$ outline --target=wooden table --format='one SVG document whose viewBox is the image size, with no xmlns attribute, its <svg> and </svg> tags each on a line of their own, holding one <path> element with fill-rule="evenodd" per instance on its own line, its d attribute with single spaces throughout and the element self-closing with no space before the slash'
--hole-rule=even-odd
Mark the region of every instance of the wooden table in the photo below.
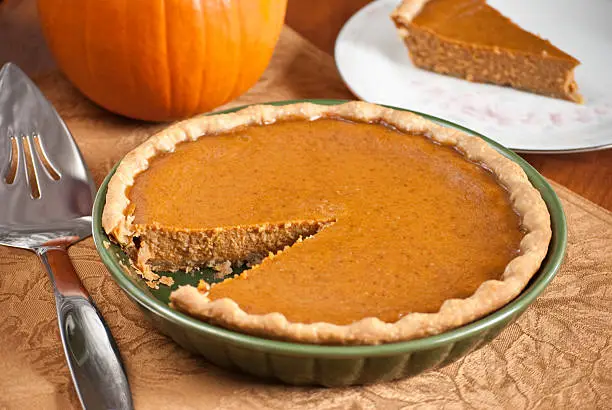
<svg viewBox="0 0 612 410">
<path fill-rule="evenodd" d="M 577 193 L 609 210 L 612 210 L 612 149 L 609 150 L 575 154 L 528 154 L 522 155 L 526 160 L 545 176 L 567 187 Z M 339 30 L 349 17 L 366 4 L 373 0 L 289 0 L 287 16 L 287 24 L 303 36 L 327 53 L 333 54 L 334 43 Z"/>
</svg>

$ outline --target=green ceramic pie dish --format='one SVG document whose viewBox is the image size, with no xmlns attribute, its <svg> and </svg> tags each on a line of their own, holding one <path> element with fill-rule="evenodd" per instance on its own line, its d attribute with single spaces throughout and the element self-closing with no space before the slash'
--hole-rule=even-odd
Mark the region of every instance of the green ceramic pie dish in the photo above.
<svg viewBox="0 0 612 410">
<path fill-rule="evenodd" d="M 545 288 L 556 275 L 565 254 L 567 235 L 566 221 L 560 201 L 551 187 L 537 171 L 517 155 L 485 137 L 452 123 L 430 116 L 417 113 L 431 120 L 481 137 L 501 153 L 521 166 L 544 199 L 551 215 L 552 239 L 547 257 L 539 271 L 519 297 L 499 310 L 475 322 L 438 335 L 410 341 L 374 346 L 323 346 L 276 341 L 247 335 L 208 324 L 171 309 L 167 303 L 171 289 L 163 286 L 158 290 L 150 289 L 134 271 L 126 272 L 122 266 L 129 266 L 125 253 L 113 243 L 107 250 L 109 239 L 101 226 L 101 217 L 106 197 L 107 185 L 116 168 L 105 179 L 98 192 L 93 209 L 93 238 L 102 260 L 116 282 L 141 309 L 156 327 L 186 349 L 201 355 L 211 362 L 225 368 L 239 370 L 258 377 L 275 379 L 291 384 L 306 385 L 341 386 L 379 382 L 411 376 L 446 365 L 487 343 L 518 318 Z M 195 275 L 178 272 L 174 275 L 176 286 L 187 283 L 195 284 L 199 280 Z M 320 104 L 332 105 L 346 102 L 338 100 L 302 100 Z M 205 278 L 212 279 L 212 271 L 201 271 Z M 294 103 L 299 101 L 283 101 L 270 104 L 278 105 Z M 237 111 L 239 107 L 225 112 Z"/>
</svg>

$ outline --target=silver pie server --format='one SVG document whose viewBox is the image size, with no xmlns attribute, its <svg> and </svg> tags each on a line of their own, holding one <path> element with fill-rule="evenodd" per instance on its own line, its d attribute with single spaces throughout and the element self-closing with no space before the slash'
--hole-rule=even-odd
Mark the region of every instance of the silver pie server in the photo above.
<svg viewBox="0 0 612 410">
<path fill-rule="evenodd" d="M 0 245 L 29 249 L 37 254 L 50 277 L 54 291 L 60 332 L 65 354 L 79 399 L 84 409 L 133 409 L 129 385 L 121 359 L 112 335 L 76 273 L 67 253 L 67 247 L 91 234 L 91 212 L 96 189 L 77 146 L 63 121 L 33 82 L 15 64 L 7 63 L 0 71 Z"/>
</svg>

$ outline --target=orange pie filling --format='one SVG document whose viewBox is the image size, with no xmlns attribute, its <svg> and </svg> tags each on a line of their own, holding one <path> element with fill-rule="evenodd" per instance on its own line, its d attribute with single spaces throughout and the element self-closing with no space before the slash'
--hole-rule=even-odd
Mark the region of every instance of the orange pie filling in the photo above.
<svg viewBox="0 0 612 410">
<path fill-rule="evenodd" d="M 457 149 L 435 143 L 421 135 L 410 135 L 383 124 L 356 123 L 327 117 L 312 121 L 283 121 L 264 126 L 246 126 L 229 133 L 207 136 L 177 145 L 172 153 L 155 156 L 145 171 L 137 175 L 128 195 L 131 202 L 139 265 L 158 270 L 175 270 L 230 261 L 236 265 L 250 261 L 261 262 L 253 268 L 213 286 L 208 293 L 209 300 L 233 299 L 244 312 L 252 314 L 282 313 L 290 322 L 348 324 L 370 316 L 392 323 L 411 312 L 436 313 L 445 300 L 470 297 L 484 281 L 500 278 L 509 262 L 517 256 L 522 235 L 520 219 L 511 206 L 508 193 L 487 169 L 466 159 Z"/>
<path fill-rule="evenodd" d="M 392 17 L 409 50 L 410 57 L 414 64 L 420 68 L 477 82 L 494 83 L 549 96 L 582 103 L 574 77 L 574 68 L 579 64 L 578 60 L 556 47 L 548 41 L 523 29 L 482 0 L 404 0 Z"/>
</svg>

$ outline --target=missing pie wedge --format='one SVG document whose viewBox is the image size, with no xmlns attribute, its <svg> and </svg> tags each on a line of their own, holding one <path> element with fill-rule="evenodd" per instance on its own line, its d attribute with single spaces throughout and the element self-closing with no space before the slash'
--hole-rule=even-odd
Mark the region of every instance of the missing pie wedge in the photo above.
<svg viewBox="0 0 612 410">
<path fill-rule="evenodd" d="M 493 149 L 481 139 L 431 122 L 417 115 L 359 101 L 332 106 L 301 103 L 282 106 L 256 105 L 234 113 L 202 116 L 171 126 L 126 155 L 110 181 L 102 221 L 105 231 L 131 255 L 137 267 L 145 271 L 170 271 L 230 262 L 233 266 L 255 260 L 255 266 L 210 287 L 181 286 L 171 293 L 171 305 L 183 313 L 233 330 L 269 338 L 320 344 L 375 344 L 408 340 L 434 334 L 471 322 L 503 306 L 518 295 L 541 266 L 551 238 L 550 219 L 545 203 L 519 166 Z"/>
<path fill-rule="evenodd" d="M 523 29 L 482 0 L 404 0 L 392 13 L 391 17 L 407 47 L 413 64 L 420 68 L 477 82 L 507 86 L 534 93 L 579 103 L 583 101 L 574 78 L 574 69 L 580 62 L 542 38 Z"/>
</svg>

